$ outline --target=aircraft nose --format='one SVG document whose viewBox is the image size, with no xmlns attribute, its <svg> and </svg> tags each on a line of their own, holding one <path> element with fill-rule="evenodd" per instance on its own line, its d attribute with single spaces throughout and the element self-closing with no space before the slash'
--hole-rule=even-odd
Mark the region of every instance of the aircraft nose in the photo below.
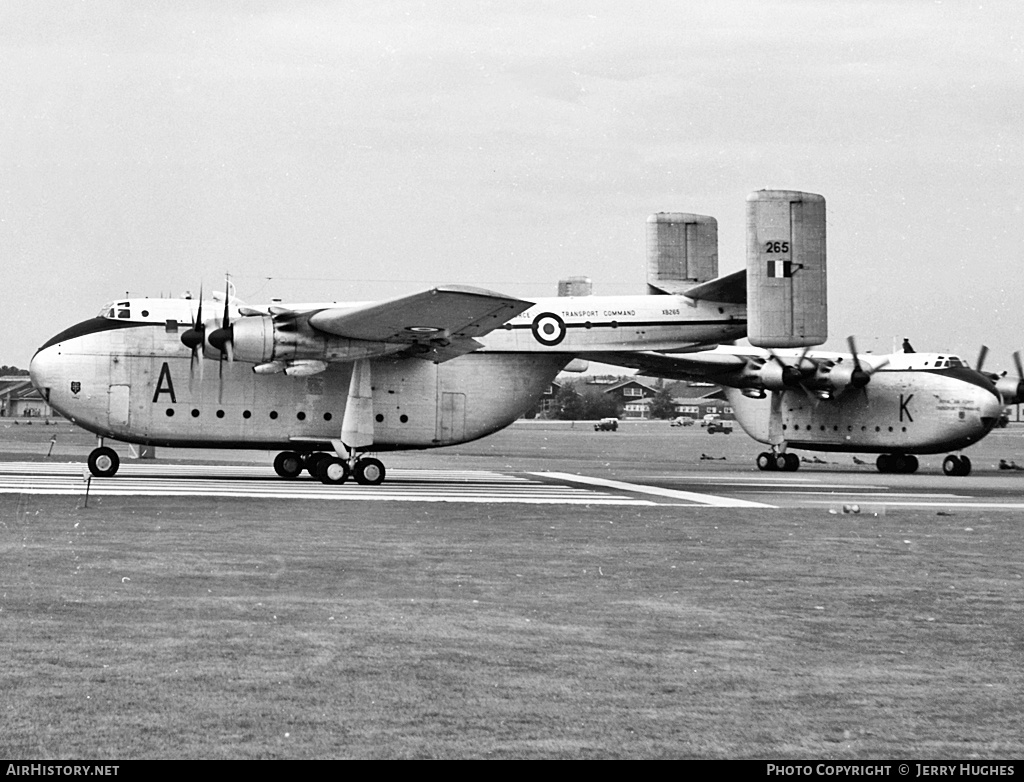
<svg viewBox="0 0 1024 782">
<path fill-rule="evenodd" d="M 52 377 L 53 357 L 53 352 L 52 348 L 43 348 L 36 352 L 31 360 L 29 370 L 30 378 L 33 385 L 40 393 L 46 396 L 46 389 L 51 387 L 50 377 Z"/>
<path fill-rule="evenodd" d="M 980 419 L 987 432 L 993 428 L 1002 414 L 1004 406 L 998 394 L 985 394 L 980 406 Z"/>
</svg>

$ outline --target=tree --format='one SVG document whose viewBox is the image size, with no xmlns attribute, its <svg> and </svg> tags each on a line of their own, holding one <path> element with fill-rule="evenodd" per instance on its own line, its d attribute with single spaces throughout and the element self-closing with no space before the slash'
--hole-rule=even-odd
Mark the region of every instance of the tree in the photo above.
<svg viewBox="0 0 1024 782">
<path fill-rule="evenodd" d="M 0 365 L 0 375 L 5 376 L 25 376 L 29 375 L 29 371 L 18 368 L 19 367 L 4 365 Z"/>
<path fill-rule="evenodd" d="M 664 387 L 657 390 L 653 397 L 649 408 L 651 417 L 657 419 L 666 419 L 674 417 L 675 411 L 671 393 L 668 388 Z"/>
<path fill-rule="evenodd" d="M 575 380 L 563 384 L 556 394 L 554 400 L 554 409 L 556 417 L 563 420 L 578 420 L 584 417 L 584 400 L 577 390 Z"/>
</svg>

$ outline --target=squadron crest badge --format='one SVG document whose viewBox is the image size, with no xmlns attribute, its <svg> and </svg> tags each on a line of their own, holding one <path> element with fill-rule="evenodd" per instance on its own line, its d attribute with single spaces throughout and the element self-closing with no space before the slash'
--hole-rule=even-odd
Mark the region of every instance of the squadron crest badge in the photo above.
<svg viewBox="0 0 1024 782">
<path fill-rule="evenodd" d="M 81 389 L 81 385 L 80 381 L 71 381 L 70 386 L 72 394 L 77 395 Z"/>
</svg>

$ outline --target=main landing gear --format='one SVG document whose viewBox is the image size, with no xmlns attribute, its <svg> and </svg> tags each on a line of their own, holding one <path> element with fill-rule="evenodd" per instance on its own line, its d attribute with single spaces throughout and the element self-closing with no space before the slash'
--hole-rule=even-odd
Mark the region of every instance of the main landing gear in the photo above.
<svg viewBox="0 0 1024 782">
<path fill-rule="evenodd" d="M 799 469 L 800 463 L 799 458 L 796 454 L 788 452 L 780 452 L 773 451 L 760 453 L 756 460 L 758 468 L 763 471 L 784 471 L 793 472 Z"/>
<path fill-rule="evenodd" d="M 876 466 L 879 472 L 894 474 L 911 474 L 917 471 L 919 464 L 917 457 L 911 454 L 880 454 L 876 461 Z M 944 474 L 948 476 L 968 476 L 971 471 L 971 460 L 966 456 L 951 454 L 944 459 L 942 467 Z"/>
<path fill-rule="evenodd" d="M 350 459 L 343 459 L 324 452 L 315 452 L 302 454 L 287 451 L 278 454 L 274 462 L 274 469 L 281 478 L 295 479 L 305 470 L 313 477 L 328 485 L 338 485 L 344 483 L 351 475 L 360 485 L 378 485 L 384 481 L 386 473 L 383 463 L 375 458 L 356 455 Z"/>
<path fill-rule="evenodd" d="M 919 461 L 913 454 L 880 454 L 876 460 L 876 467 L 880 473 L 897 474 L 911 474 L 916 472 L 919 466 Z"/>
</svg>

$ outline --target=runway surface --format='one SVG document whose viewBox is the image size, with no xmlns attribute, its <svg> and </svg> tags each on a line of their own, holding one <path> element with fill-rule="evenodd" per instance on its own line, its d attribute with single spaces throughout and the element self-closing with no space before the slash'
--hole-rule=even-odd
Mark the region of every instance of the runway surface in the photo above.
<svg viewBox="0 0 1024 782">
<path fill-rule="evenodd" d="M 350 481 L 341 486 L 326 486 L 306 476 L 295 480 L 279 479 L 268 465 L 125 463 L 114 478 L 90 478 L 83 463 L 0 462 L 0 493 L 84 495 L 87 488 L 92 496 L 206 496 L 349 501 L 508 503 L 556 505 L 598 505 L 763 508 L 827 507 L 845 511 L 870 512 L 893 508 L 923 508 L 958 510 L 1024 510 L 1024 474 L 954 478 L 938 475 L 893 476 L 868 473 L 809 472 L 793 474 L 769 474 L 750 469 L 722 469 L 653 476 L 639 476 L 632 481 L 554 471 L 536 472 L 442 469 L 390 469 L 384 485 L 362 486 Z"/>
</svg>

